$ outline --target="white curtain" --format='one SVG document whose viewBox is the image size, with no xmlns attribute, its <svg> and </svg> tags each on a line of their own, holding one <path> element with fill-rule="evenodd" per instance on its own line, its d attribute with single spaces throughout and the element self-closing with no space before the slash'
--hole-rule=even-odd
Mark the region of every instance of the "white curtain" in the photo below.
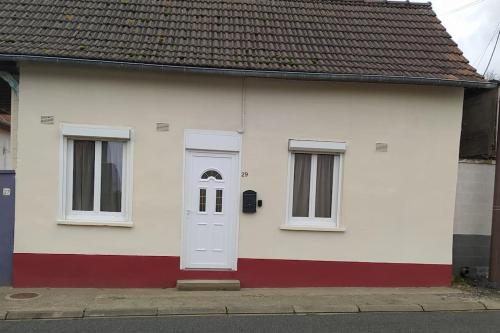
<svg viewBox="0 0 500 333">
<path fill-rule="evenodd" d="M 73 166 L 73 196 L 72 209 L 78 211 L 93 211 L 94 191 L 94 172 L 95 150 L 95 141 L 75 140 L 74 143 Z"/>
<path fill-rule="evenodd" d="M 112 212 L 121 212 L 122 184 L 123 156 L 123 142 L 102 142 L 101 180 L 101 211 Z"/>
<path fill-rule="evenodd" d="M 310 186 L 311 164 L 311 154 L 303 154 L 297 153 L 293 155 L 295 159 L 294 168 L 294 174 L 293 199 L 292 216 L 297 217 L 309 217 L 309 202 Z"/>
<path fill-rule="evenodd" d="M 334 159 L 334 155 L 318 155 L 317 158 L 316 198 L 315 199 L 315 217 L 327 218 L 331 218 L 332 193 L 333 175 Z"/>
</svg>

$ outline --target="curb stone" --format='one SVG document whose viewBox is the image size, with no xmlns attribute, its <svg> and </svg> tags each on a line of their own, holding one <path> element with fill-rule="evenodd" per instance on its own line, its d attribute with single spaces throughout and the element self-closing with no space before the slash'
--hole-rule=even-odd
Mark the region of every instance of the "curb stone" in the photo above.
<svg viewBox="0 0 500 333">
<path fill-rule="evenodd" d="M 444 302 L 442 303 L 435 303 L 421 304 L 423 310 L 427 312 L 442 311 L 468 311 L 481 310 L 485 310 L 486 308 L 482 303 L 476 302 L 471 302 L 449 303 Z"/>
<path fill-rule="evenodd" d="M 415 304 L 359 304 L 359 305 L 360 312 L 424 312 L 422 306 Z"/>
<path fill-rule="evenodd" d="M 83 309 L 79 310 L 70 310 L 64 309 L 66 310 L 16 310 L 8 311 L 5 318 L 8 320 L 29 319 L 40 319 L 73 318 L 83 318 L 84 311 Z"/>
<path fill-rule="evenodd" d="M 164 306 L 160 308 L 147 307 L 143 308 L 113 308 L 93 307 L 85 309 L 52 309 L 30 310 L 0 310 L 0 320 L 13 320 L 54 319 L 64 319 L 92 317 L 150 316 L 167 315 L 219 315 L 285 314 L 324 314 L 370 312 L 419 312 L 424 311 L 428 312 L 441 311 L 445 312 L 456 311 L 475 311 L 500 310 L 500 301 L 486 299 L 479 302 L 442 302 L 419 304 L 335 304 L 313 304 L 297 305 L 277 304 L 273 305 L 267 304 L 263 305 L 255 304 L 242 305 L 236 304 L 227 306 L 214 304 L 203 304 L 195 306 L 180 305 Z"/>
<path fill-rule="evenodd" d="M 299 314 L 314 313 L 355 313 L 359 312 L 358 306 L 354 304 L 346 304 L 344 305 L 340 304 L 330 305 L 326 304 L 322 305 L 321 303 L 317 305 L 293 305 L 293 309 L 295 313 Z"/>
<path fill-rule="evenodd" d="M 228 305 L 227 308 L 227 313 L 230 314 L 293 314 L 295 309 L 290 305 L 247 305 L 249 306 L 241 305 Z"/>
<path fill-rule="evenodd" d="M 205 306 L 201 305 L 199 306 L 175 306 L 158 308 L 158 315 L 199 315 L 220 314 L 227 314 L 227 310 L 225 306 L 209 305 Z"/>
<path fill-rule="evenodd" d="M 84 317 L 110 317 L 131 316 L 157 316 L 158 312 L 158 308 L 98 308 L 87 308 L 84 313 Z"/>
</svg>

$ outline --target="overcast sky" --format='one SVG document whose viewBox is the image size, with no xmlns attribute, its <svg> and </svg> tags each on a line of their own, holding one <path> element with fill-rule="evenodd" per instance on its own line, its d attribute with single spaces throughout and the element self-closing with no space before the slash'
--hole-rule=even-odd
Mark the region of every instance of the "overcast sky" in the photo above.
<svg viewBox="0 0 500 333">
<path fill-rule="evenodd" d="M 497 35 L 500 28 L 500 0 L 431 0 L 434 10 L 447 29 L 472 65 L 482 74 L 484 71 L 490 58 Z M 500 77 L 500 40 L 490 66 L 489 71 L 493 71 Z"/>
</svg>

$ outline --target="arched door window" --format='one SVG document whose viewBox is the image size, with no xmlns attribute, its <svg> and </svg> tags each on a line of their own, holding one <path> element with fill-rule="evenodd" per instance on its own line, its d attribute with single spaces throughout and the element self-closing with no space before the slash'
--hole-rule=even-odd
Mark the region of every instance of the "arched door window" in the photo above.
<svg viewBox="0 0 500 333">
<path fill-rule="evenodd" d="M 201 177 L 202 180 L 207 180 L 211 178 L 215 179 L 216 180 L 221 180 L 223 179 L 220 173 L 215 170 L 208 170 L 204 172 Z"/>
</svg>

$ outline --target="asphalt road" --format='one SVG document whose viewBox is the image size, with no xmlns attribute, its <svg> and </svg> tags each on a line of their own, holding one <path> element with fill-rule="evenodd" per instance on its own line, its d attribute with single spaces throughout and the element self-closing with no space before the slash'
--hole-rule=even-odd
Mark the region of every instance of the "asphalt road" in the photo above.
<svg viewBox="0 0 500 333">
<path fill-rule="evenodd" d="M 0 321 L 0 333 L 27 333 L 32 332 L 41 333 L 98 332 L 115 333 L 144 332 L 212 332 L 216 333 L 233 332 L 316 332 L 381 332 L 386 333 L 399 332 L 437 332 L 441 333 L 478 332 L 484 333 L 491 332 L 500 332 L 500 312 L 444 312 L 422 313 L 371 313 L 349 314 L 313 315 L 276 315 L 232 316 L 197 316 L 116 318 L 61 320 L 5 321 Z"/>
</svg>

